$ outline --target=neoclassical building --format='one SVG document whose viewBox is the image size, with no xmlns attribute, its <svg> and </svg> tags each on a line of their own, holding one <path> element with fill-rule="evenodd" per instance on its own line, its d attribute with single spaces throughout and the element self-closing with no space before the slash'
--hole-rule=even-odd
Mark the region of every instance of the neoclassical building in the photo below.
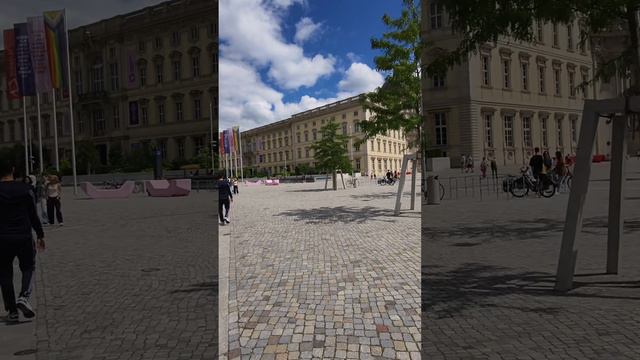
<svg viewBox="0 0 640 360">
<path fill-rule="evenodd" d="M 101 163 L 108 164 L 110 150 L 118 146 L 124 153 L 147 144 L 161 150 L 166 160 L 190 159 L 211 144 L 210 131 L 210 102 L 213 111 L 214 129 L 217 129 L 218 65 L 218 46 L 217 1 L 205 0 L 173 0 L 70 30 L 71 88 L 73 92 L 75 133 L 76 141 L 90 140 L 97 146 Z M 21 101 L 8 102 L 5 95 L 5 70 L 0 67 L 0 147 L 23 142 L 22 120 L 23 114 Z M 60 156 L 70 159 L 70 124 L 68 100 L 61 100 L 60 93 L 56 98 Z M 44 94 L 41 102 L 43 141 L 47 162 L 53 162 L 53 108 L 50 94 Z M 35 143 L 38 137 L 35 98 L 27 98 L 27 113 L 30 131 Z"/>
<path fill-rule="evenodd" d="M 468 61 L 449 70 L 445 76 L 424 77 L 423 81 L 425 124 L 429 139 L 429 149 L 449 157 L 453 167 L 459 166 L 461 155 L 471 155 L 477 160 L 495 157 L 498 163 L 505 166 L 527 164 L 535 146 L 553 153 L 574 154 L 576 150 L 584 99 L 611 97 L 608 85 L 596 84 L 581 90 L 577 86 L 593 76 L 593 61 L 588 44 L 579 43 L 579 26 L 576 22 L 569 25 L 538 23 L 535 27 L 535 43 L 516 42 L 510 39 L 501 39 L 495 44 L 484 44 L 476 54 L 469 55 Z M 451 31 L 446 13 L 437 1 L 422 1 L 423 37 L 432 44 L 424 51 L 423 58 L 426 64 L 443 49 L 454 49 L 461 38 Z M 606 155 L 610 153 L 610 126 L 602 121 L 593 153 Z"/>
<path fill-rule="evenodd" d="M 359 122 L 363 120 L 370 120 L 373 115 L 362 107 L 359 95 L 293 115 L 287 119 L 242 132 L 241 137 L 243 156 L 243 165 L 253 173 L 265 172 L 269 174 L 277 174 L 285 171 L 292 172 L 299 166 L 316 167 L 312 146 L 320 137 L 320 128 L 330 121 L 339 123 L 341 133 L 351 137 L 348 150 L 349 157 L 356 172 L 380 176 L 388 170 L 396 171 L 401 169 L 403 155 L 409 152 L 405 135 L 402 131 L 392 131 L 368 140 L 360 145 L 356 144 L 358 139 L 363 139 L 364 134 L 360 131 Z"/>
</svg>

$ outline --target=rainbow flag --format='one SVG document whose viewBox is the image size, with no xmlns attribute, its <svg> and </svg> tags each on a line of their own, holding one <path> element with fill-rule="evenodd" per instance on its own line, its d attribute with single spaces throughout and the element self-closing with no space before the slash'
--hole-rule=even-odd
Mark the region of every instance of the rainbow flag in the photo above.
<svg viewBox="0 0 640 360">
<path fill-rule="evenodd" d="M 68 62 L 66 50 L 67 45 L 66 42 L 65 15 L 65 10 L 57 10 L 55 11 L 47 11 L 43 13 L 45 26 L 45 40 L 48 54 L 49 68 L 53 88 L 57 88 L 68 89 L 67 61 Z"/>
</svg>

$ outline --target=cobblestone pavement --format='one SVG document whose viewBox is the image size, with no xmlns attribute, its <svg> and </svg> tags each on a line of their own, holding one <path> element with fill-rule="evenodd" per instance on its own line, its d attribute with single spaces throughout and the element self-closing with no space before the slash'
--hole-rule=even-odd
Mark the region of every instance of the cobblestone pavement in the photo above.
<svg viewBox="0 0 640 360">
<path fill-rule="evenodd" d="M 332 358 L 367 359 L 371 358 L 420 359 L 419 266 L 419 235 L 420 215 L 418 210 L 396 217 L 392 215 L 395 202 L 392 191 L 398 188 L 365 184 L 355 189 L 321 191 L 325 183 L 283 184 L 279 186 L 242 187 L 232 206 L 229 317 L 229 359 L 327 359 Z M 405 198 L 403 207 L 409 207 L 409 198 Z"/>
<path fill-rule="evenodd" d="M 217 286 L 216 265 L 217 247 L 214 193 L 201 191 L 185 198 L 152 198 L 137 196 L 127 200 L 73 200 L 69 194 L 63 200 L 65 226 L 45 228 L 49 248 L 38 256 L 38 273 L 35 292 L 37 299 L 36 335 L 38 360 L 113 359 L 217 359 Z"/>
<path fill-rule="evenodd" d="M 577 240 L 578 256 L 574 290 L 564 294 L 556 294 L 553 290 L 568 194 L 562 194 L 550 199 L 537 198 L 488 200 L 467 199 L 423 207 L 423 268 L 424 314 L 423 323 L 424 357 L 431 359 L 640 359 L 640 191 L 640 162 L 634 159 L 629 162 L 624 206 L 625 232 L 621 247 L 619 275 L 605 275 L 608 191 L 608 164 L 595 165 L 584 212 L 583 231 Z"/>
</svg>

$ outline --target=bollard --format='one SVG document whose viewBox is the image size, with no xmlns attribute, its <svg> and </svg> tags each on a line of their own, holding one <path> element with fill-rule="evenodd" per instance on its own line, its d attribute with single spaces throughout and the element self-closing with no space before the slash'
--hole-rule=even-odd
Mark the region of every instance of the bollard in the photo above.
<svg viewBox="0 0 640 360">
<path fill-rule="evenodd" d="M 439 182 L 436 176 L 427 176 L 427 187 L 428 191 L 427 202 L 428 205 L 436 205 L 440 204 L 440 197 Z"/>
</svg>

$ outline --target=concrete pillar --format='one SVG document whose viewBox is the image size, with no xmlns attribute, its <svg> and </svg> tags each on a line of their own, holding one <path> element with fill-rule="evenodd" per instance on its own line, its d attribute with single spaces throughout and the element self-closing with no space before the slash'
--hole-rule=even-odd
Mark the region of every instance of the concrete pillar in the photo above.
<svg viewBox="0 0 640 360">
<path fill-rule="evenodd" d="M 610 179 L 608 219 L 607 265 L 606 272 L 609 274 L 617 274 L 618 270 L 620 239 L 623 235 L 623 225 L 624 221 L 622 211 L 622 205 L 624 193 L 624 184 L 625 180 L 624 175 L 625 169 L 626 145 L 626 133 L 627 117 L 616 117 L 613 122 Z"/>
</svg>

